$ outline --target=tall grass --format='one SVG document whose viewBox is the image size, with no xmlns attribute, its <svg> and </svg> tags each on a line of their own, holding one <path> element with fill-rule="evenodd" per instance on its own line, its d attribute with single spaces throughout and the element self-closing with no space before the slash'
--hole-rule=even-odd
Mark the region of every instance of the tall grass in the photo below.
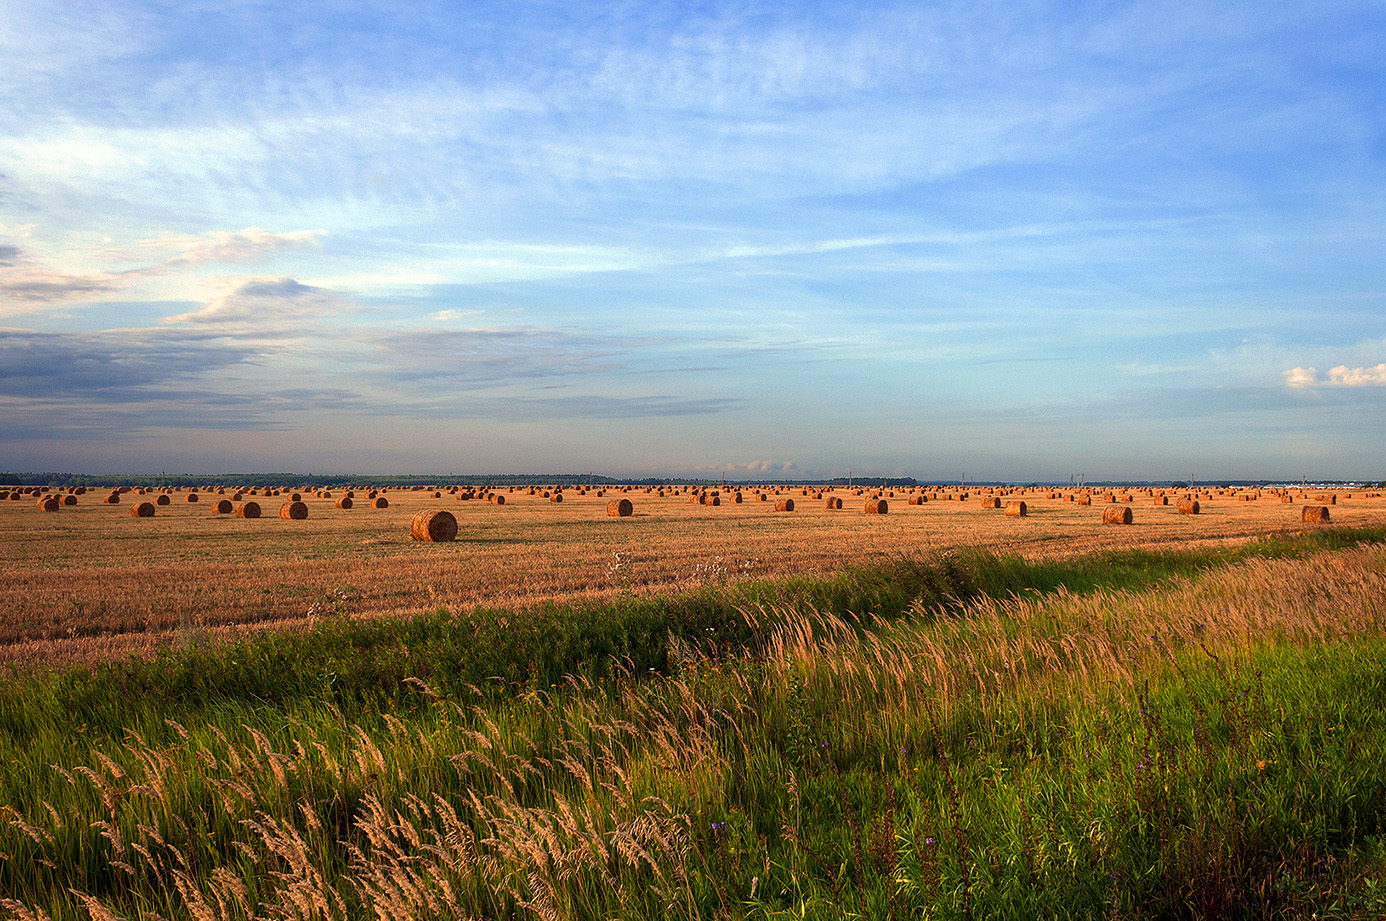
<svg viewBox="0 0 1386 921">
<path fill-rule="evenodd" d="M 0 893 L 13 917 L 376 918 L 487 917 L 1231 917 L 1380 917 L 1386 813 L 1386 548 L 1322 551 L 1292 543 L 1172 565 L 1133 557 L 1120 587 L 1069 586 L 1006 596 L 982 559 L 931 562 L 931 578 L 953 566 L 969 600 L 892 603 L 861 574 L 817 591 L 840 594 L 831 605 L 791 587 L 760 603 L 739 602 L 741 646 L 706 633 L 697 616 L 663 645 L 661 671 L 630 658 L 543 683 L 532 671 L 498 689 L 438 670 L 407 674 L 385 694 L 332 694 L 295 693 L 261 706 L 225 690 L 205 706 L 158 709 L 155 666 L 129 665 L 122 726 L 90 726 L 64 738 L 52 713 L 76 677 L 16 680 L 42 697 L 26 724 L 7 703 L 5 731 L 36 754 L 8 767 L 0 835 Z M 997 559 L 993 571 L 1022 574 L 1021 564 Z M 1091 558 L 1075 565 L 1101 576 Z"/>
</svg>

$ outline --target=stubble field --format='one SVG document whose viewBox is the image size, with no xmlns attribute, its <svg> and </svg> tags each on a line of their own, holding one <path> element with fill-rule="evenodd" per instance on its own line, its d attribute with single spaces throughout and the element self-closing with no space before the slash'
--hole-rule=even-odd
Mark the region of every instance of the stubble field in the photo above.
<svg viewBox="0 0 1386 921">
<path fill-rule="evenodd" d="M 217 513 L 215 493 L 189 503 L 187 491 L 171 491 L 150 519 L 131 516 L 132 505 L 159 497 L 129 492 L 107 505 L 104 491 L 88 492 L 55 513 L 38 510 L 34 495 L 0 503 L 0 664 L 21 669 L 125 657 L 270 627 L 295 628 L 329 618 L 406 616 L 432 610 L 503 609 L 622 593 L 665 593 L 715 582 L 830 571 L 887 557 L 915 557 L 950 548 L 978 547 L 1035 558 L 1060 557 L 1109 548 L 1234 543 L 1268 534 L 1300 530 L 1303 506 L 1330 504 L 1332 525 L 1367 528 L 1386 519 L 1386 497 L 1362 491 L 1288 491 L 1290 501 L 1270 490 L 1133 491 L 927 489 L 887 491 L 796 489 L 742 490 L 739 504 L 734 490 L 706 491 L 627 489 L 565 489 L 561 503 L 525 488 L 495 492 L 504 503 L 428 490 L 388 490 L 388 508 L 374 508 L 362 489 L 352 509 L 335 507 L 343 492 L 325 498 L 305 491 L 306 520 L 278 518 L 283 496 L 255 495 L 265 514 L 255 521 Z M 420 510 L 446 508 L 459 522 L 455 542 L 429 543 L 410 539 L 410 521 Z M 1104 524 L 1102 511 L 1111 504 L 1132 509 L 1131 525 Z M 632 500 L 633 516 L 608 517 L 606 504 L 616 496 Z M 875 495 L 887 501 L 887 514 L 866 514 L 865 505 Z M 1199 514 L 1181 514 L 1177 503 L 1187 495 L 1198 499 Z M 1025 517 L 1006 514 L 1005 504 L 1024 501 Z M 794 511 L 776 510 L 783 499 L 794 499 Z M 830 497 L 842 500 L 842 509 L 826 508 Z"/>
</svg>

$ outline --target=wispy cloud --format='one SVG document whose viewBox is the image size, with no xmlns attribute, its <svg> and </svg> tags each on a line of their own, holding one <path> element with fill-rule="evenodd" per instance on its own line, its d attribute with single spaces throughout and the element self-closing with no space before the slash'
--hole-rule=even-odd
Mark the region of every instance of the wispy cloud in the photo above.
<svg viewBox="0 0 1386 921">
<path fill-rule="evenodd" d="M 166 317 L 164 322 L 168 324 L 187 324 L 216 328 L 226 333 L 255 334 L 272 330 L 279 330 L 307 320 L 353 312 L 357 307 L 335 293 L 282 276 L 265 276 L 248 278 L 224 279 L 220 284 L 221 291 L 199 310 Z"/>
<path fill-rule="evenodd" d="M 113 277 L 106 275 L 83 275 L 66 273 L 34 261 L 18 245 L 6 244 L 0 247 L 0 316 L 31 312 L 35 306 L 86 300 L 110 292 L 118 287 Z"/>
<path fill-rule="evenodd" d="M 233 264 L 264 262 L 274 254 L 287 251 L 317 249 L 326 230 L 307 230 L 283 232 L 273 232 L 257 227 L 249 227 L 239 231 L 210 231 L 196 235 L 177 235 L 169 234 L 137 243 L 134 248 L 135 253 L 171 253 L 157 264 L 160 268 L 184 265 L 201 265 L 210 263 Z"/>
</svg>

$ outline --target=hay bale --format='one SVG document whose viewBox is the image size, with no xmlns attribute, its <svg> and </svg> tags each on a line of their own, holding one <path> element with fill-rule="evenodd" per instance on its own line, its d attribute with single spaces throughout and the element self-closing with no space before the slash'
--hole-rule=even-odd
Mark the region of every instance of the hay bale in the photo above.
<svg viewBox="0 0 1386 921">
<path fill-rule="evenodd" d="M 47 512 L 55 512 L 59 511 L 61 503 L 57 496 L 43 496 L 37 500 L 37 508 L 42 511 Z"/>
<path fill-rule="evenodd" d="M 1008 517 L 1026 517 L 1028 513 L 1028 507 L 1025 501 L 1020 500 L 1006 502 L 1004 513 Z"/>
<path fill-rule="evenodd" d="M 1157 506 L 1168 506 L 1168 498 L 1165 496 L 1160 496 L 1155 498 L 1153 504 Z"/>
<path fill-rule="evenodd" d="M 1091 506 L 1091 496 L 1087 495 L 1077 496 L 1074 500 L 1078 505 L 1085 506 Z"/>
<path fill-rule="evenodd" d="M 492 494 L 488 497 L 490 502 L 496 505 L 504 505 L 506 500 L 504 494 Z"/>
<path fill-rule="evenodd" d="M 888 502 L 883 498 L 875 497 L 866 500 L 864 507 L 864 514 L 872 514 L 883 515 L 888 513 Z"/>
<path fill-rule="evenodd" d="M 298 502 L 302 502 L 302 496 L 299 492 L 295 492 L 291 494 L 290 501 L 291 503 Z"/>
<path fill-rule="evenodd" d="M 165 494 L 159 494 L 156 499 L 156 504 L 160 506 L 166 506 L 170 504 L 171 500 L 169 496 Z"/>
<path fill-rule="evenodd" d="M 556 492 L 551 496 L 550 501 L 553 503 L 563 503 L 563 492 Z"/>
<path fill-rule="evenodd" d="M 458 530 L 457 520 L 453 514 L 445 510 L 423 510 L 416 514 L 412 520 L 410 528 L 412 539 L 433 542 L 447 542 L 455 540 Z"/>
<path fill-rule="evenodd" d="M 633 505 L 629 499 L 622 498 L 610 500 L 607 505 L 607 515 L 610 517 L 628 517 L 633 515 Z"/>
<path fill-rule="evenodd" d="M 225 499 L 221 499 L 217 501 L 215 508 L 217 514 L 229 514 L 233 512 L 234 508 L 233 503 L 229 500 Z"/>
<path fill-rule="evenodd" d="M 335 501 L 335 507 L 339 509 L 348 510 L 352 508 L 354 504 L 353 499 L 347 496 L 343 496 Z"/>
<path fill-rule="evenodd" d="M 377 509 L 385 509 L 389 507 L 389 501 L 383 496 L 378 496 L 371 501 L 371 507 Z"/>
<path fill-rule="evenodd" d="M 235 506 L 235 513 L 238 518 L 247 519 L 257 519 L 261 517 L 261 508 L 257 502 L 253 501 L 244 501 Z"/>
<path fill-rule="evenodd" d="M 708 504 L 714 507 L 720 506 L 721 502 L 720 496 L 713 494 L 709 499 Z"/>
<path fill-rule="evenodd" d="M 908 501 L 908 505 L 915 506 L 921 506 L 928 503 L 928 496 L 921 494 L 919 495 L 911 496 Z"/>
<path fill-rule="evenodd" d="M 996 509 L 1001 508 L 1001 502 L 999 498 L 995 497 L 988 497 L 981 500 L 981 507 L 985 509 Z"/>
<path fill-rule="evenodd" d="M 104 499 L 104 504 L 116 505 L 120 503 L 120 494 L 116 492 L 113 492 Z"/>
<path fill-rule="evenodd" d="M 143 518 L 155 516 L 155 505 L 150 502 L 141 502 L 131 506 L 130 513 L 132 517 L 138 517 Z"/>
<path fill-rule="evenodd" d="M 790 512 L 794 511 L 794 503 L 793 499 L 786 498 L 784 499 L 777 500 L 775 507 L 775 511 Z"/>
<path fill-rule="evenodd" d="M 193 492 L 188 494 L 186 498 L 186 502 L 191 504 L 199 502 L 199 496 L 197 492 Z"/>
<path fill-rule="evenodd" d="M 1201 507 L 1198 500 L 1190 499 L 1182 499 L 1177 504 L 1177 508 L 1180 514 L 1200 515 Z"/>
<path fill-rule="evenodd" d="M 69 494 L 63 498 L 63 505 L 68 506 L 74 506 L 79 503 L 75 494 Z"/>
<path fill-rule="evenodd" d="M 298 499 L 282 504 L 279 514 L 280 519 L 297 520 L 304 520 L 308 518 L 308 506 Z"/>
<path fill-rule="evenodd" d="M 829 496 L 825 501 L 825 507 L 830 510 L 837 510 L 843 508 L 843 503 L 840 497 Z"/>
<path fill-rule="evenodd" d="M 734 494 L 731 501 L 735 504 L 743 504 L 743 497 L 741 492 L 737 490 Z"/>
<path fill-rule="evenodd" d="M 1131 507 L 1122 505 L 1110 505 L 1103 510 L 1103 523 L 1112 524 L 1121 524 L 1128 525 L 1132 523 L 1133 517 Z"/>
<path fill-rule="evenodd" d="M 1328 523 L 1330 519 L 1329 508 L 1323 505 L 1306 505 L 1302 507 L 1301 520 L 1305 523 Z"/>
</svg>

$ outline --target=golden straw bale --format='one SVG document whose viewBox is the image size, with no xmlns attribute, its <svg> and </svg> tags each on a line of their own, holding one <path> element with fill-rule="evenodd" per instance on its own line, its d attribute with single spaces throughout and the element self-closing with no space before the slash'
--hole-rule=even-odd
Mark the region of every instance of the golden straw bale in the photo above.
<svg viewBox="0 0 1386 921">
<path fill-rule="evenodd" d="M 1021 500 L 1016 500 L 1012 501 L 1008 501 L 1005 506 L 1005 515 L 1012 517 L 1026 517 L 1028 513 L 1028 507 L 1025 501 Z"/>
<path fill-rule="evenodd" d="M 1285 494 L 1280 497 L 1280 501 L 1285 504 L 1292 504 L 1294 501 L 1293 495 Z"/>
<path fill-rule="evenodd" d="M 794 512 L 794 503 L 793 499 L 786 498 L 786 499 L 777 500 L 775 507 L 775 511 Z"/>
<path fill-rule="evenodd" d="M 186 500 L 187 503 L 197 503 L 199 500 L 199 496 L 197 492 L 192 492 L 187 495 Z"/>
<path fill-rule="evenodd" d="M 379 495 L 371 501 L 371 507 L 377 509 L 385 509 L 389 507 L 389 503 L 385 496 Z"/>
<path fill-rule="evenodd" d="M 563 503 L 563 492 L 555 492 L 549 500 L 553 503 Z"/>
<path fill-rule="evenodd" d="M 335 507 L 339 509 L 348 510 L 352 508 L 354 503 L 352 497 L 344 496 L 335 501 Z"/>
<path fill-rule="evenodd" d="M 633 505 L 629 499 L 622 498 L 620 499 L 612 499 L 607 504 L 607 515 L 610 517 L 628 517 L 633 515 Z"/>
<path fill-rule="evenodd" d="M 69 494 L 63 498 L 63 505 L 68 506 L 74 506 L 78 504 L 77 496 L 73 494 Z"/>
<path fill-rule="evenodd" d="M 302 502 L 302 495 L 297 492 L 293 492 L 290 497 L 290 503 Z"/>
<path fill-rule="evenodd" d="M 1153 500 L 1153 504 L 1157 506 L 1168 506 L 1168 497 L 1162 495 L 1157 497 Z"/>
<path fill-rule="evenodd" d="M 453 514 L 445 510 L 423 510 L 415 515 L 411 523 L 411 535 L 413 539 L 432 542 L 447 542 L 455 539 L 458 531 L 457 520 Z"/>
<path fill-rule="evenodd" d="M 156 499 L 156 504 L 160 506 L 166 506 L 170 504 L 171 500 L 169 496 L 165 494 L 159 494 Z"/>
<path fill-rule="evenodd" d="M 742 504 L 743 502 L 742 492 L 738 491 L 733 494 L 731 501 L 735 504 Z"/>
<path fill-rule="evenodd" d="M 229 514 L 233 512 L 234 508 L 233 504 L 230 500 L 224 499 L 219 499 L 216 504 L 216 510 L 217 514 Z"/>
<path fill-rule="evenodd" d="M 719 495 L 713 494 L 709 499 L 707 504 L 716 507 L 721 505 L 721 499 Z"/>
<path fill-rule="evenodd" d="M 131 506 L 130 512 L 132 517 L 153 517 L 155 514 L 155 504 L 148 502 L 141 502 Z"/>
<path fill-rule="evenodd" d="M 995 497 L 988 497 L 981 500 L 981 507 L 985 509 L 994 509 L 1001 508 L 1001 502 L 999 498 Z"/>
<path fill-rule="evenodd" d="M 1076 504 L 1084 506 L 1091 506 L 1091 496 L 1087 495 L 1076 496 Z"/>
<path fill-rule="evenodd" d="M 278 516 L 282 519 L 295 520 L 304 520 L 308 518 L 308 508 L 306 504 L 298 500 L 283 503 Z"/>
<path fill-rule="evenodd" d="M 1301 520 L 1305 523 L 1329 523 L 1330 517 L 1328 506 L 1318 505 L 1306 505 L 1302 507 Z"/>
<path fill-rule="evenodd" d="M 1182 514 L 1196 515 L 1200 514 L 1201 508 L 1200 504 L 1198 500 L 1188 499 L 1182 499 L 1177 504 L 1178 511 Z"/>
<path fill-rule="evenodd" d="M 830 496 L 825 501 L 825 508 L 832 510 L 842 509 L 844 503 L 840 497 Z"/>
<path fill-rule="evenodd" d="M 247 519 L 257 519 L 261 517 L 261 509 L 258 503 L 254 501 L 245 501 L 235 506 L 235 513 L 238 518 Z"/>
<path fill-rule="evenodd" d="M 489 497 L 490 502 L 496 505 L 504 505 L 506 501 L 505 495 L 501 494 L 491 494 Z"/>
<path fill-rule="evenodd" d="M 1121 524 L 1128 525 L 1132 523 L 1133 517 L 1131 508 L 1128 506 L 1111 505 L 1103 509 L 1103 522 L 1111 524 Z"/>
<path fill-rule="evenodd" d="M 43 496 L 38 499 L 36 504 L 38 509 L 45 512 L 56 512 L 60 510 L 61 503 L 57 496 Z"/>
<path fill-rule="evenodd" d="M 104 499 L 105 504 L 115 505 L 120 503 L 120 497 L 119 493 L 113 492 Z"/>
<path fill-rule="evenodd" d="M 873 497 L 866 500 L 864 506 L 864 514 L 870 514 L 883 515 L 888 513 L 888 504 L 885 498 Z"/>
</svg>

